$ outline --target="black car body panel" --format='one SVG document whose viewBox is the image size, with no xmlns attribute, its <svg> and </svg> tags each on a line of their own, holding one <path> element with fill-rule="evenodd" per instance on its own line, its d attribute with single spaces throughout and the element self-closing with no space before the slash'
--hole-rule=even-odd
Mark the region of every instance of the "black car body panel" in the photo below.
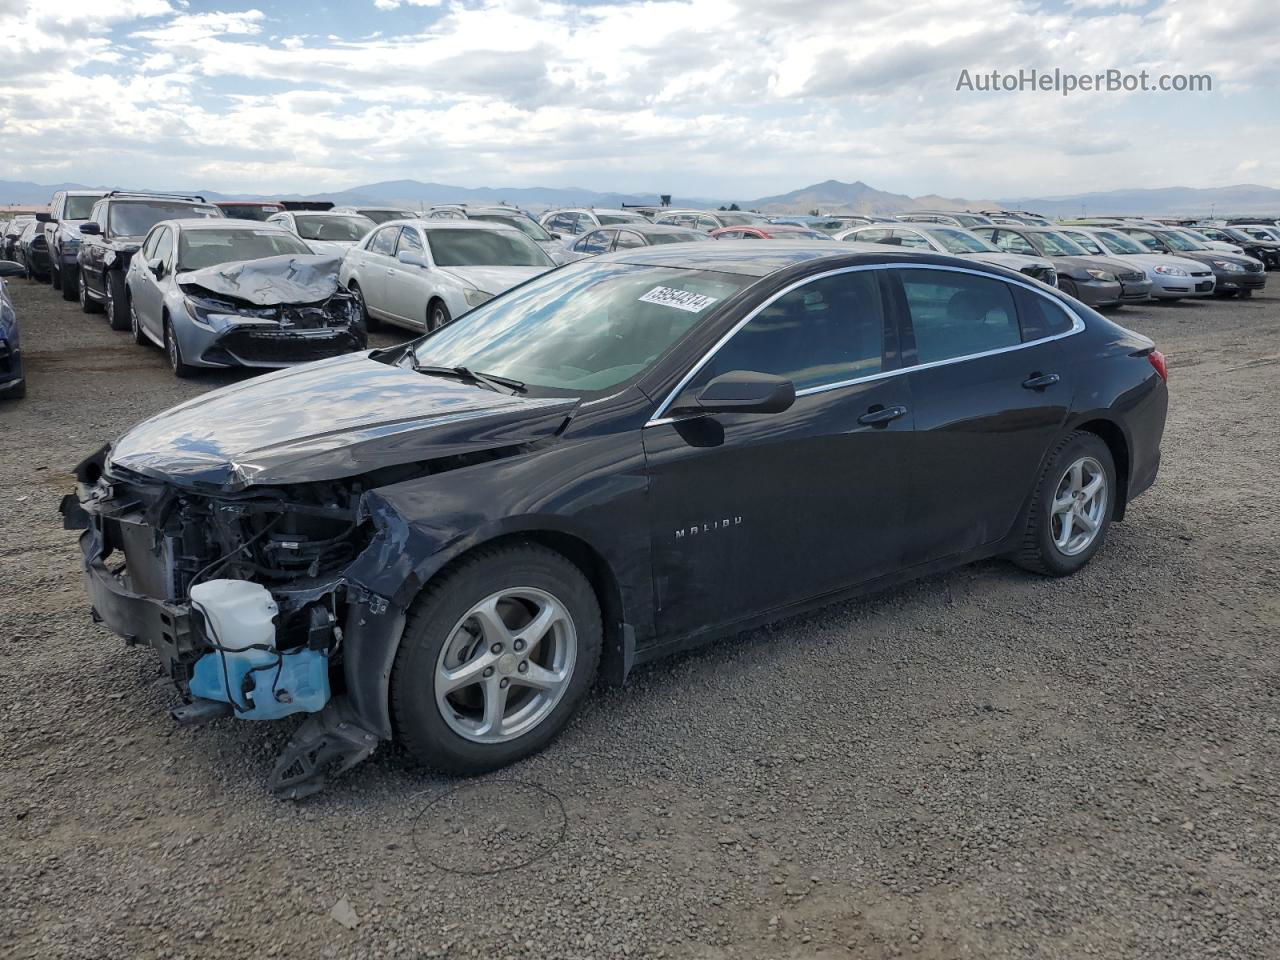
<svg viewBox="0 0 1280 960">
<path fill-rule="evenodd" d="M 603 262 L 689 266 L 753 278 L 739 293 L 718 303 L 636 378 L 604 396 L 528 396 L 413 371 L 403 347 L 323 361 L 222 389 L 146 421 L 79 465 L 80 494 L 63 504 L 67 527 L 84 530 L 82 544 L 93 607 L 112 630 L 158 648 L 179 684 L 190 678 L 185 583 L 221 551 L 238 551 L 226 569 L 267 583 L 280 606 L 283 635 L 296 638 L 308 611 L 320 604 L 340 623 L 344 716 L 379 738 L 392 736 L 387 685 L 409 605 L 426 583 L 474 547 L 512 536 L 540 542 L 574 560 L 595 587 L 605 617 L 604 675 L 619 682 L 632 665 L 786 613 L 1011 549 L 1017 539 L 1037 476 L 1056 438 L 1080 426 L 1099 434 L 1114 449 L 1120 484 L 1116 515 L 1155 478 L 1167 402 L 1166 385 L 1146 357 L 1153 345 L 1072 300 L 1009 270 L 941 255 L 836 250 L 825 244 L 731 241 L 632 250 L 562 268 L 560 274 Z M 681 414 L 682 393 L 732 334 L 779 295 L 818 279 L 868 269 L 884 306 L 880 374 L 796 391 L 795 406 L 777 415 Z M 1048 298 L 1067 327 L 1002 349 L 937 361 L 922 359 L 904 290 L 921 269 L 1005 281 L 1026 324 L 1028 298 Z M 1047 389 L 1028 389 L 1026 380 L 1049 373 L 1060 379 Z M 125 554 L 125 573 L 103 572 L 114 550 Z M 897 419 L 861 424 L 859 416 L 889 408 Z"/>
</svg>

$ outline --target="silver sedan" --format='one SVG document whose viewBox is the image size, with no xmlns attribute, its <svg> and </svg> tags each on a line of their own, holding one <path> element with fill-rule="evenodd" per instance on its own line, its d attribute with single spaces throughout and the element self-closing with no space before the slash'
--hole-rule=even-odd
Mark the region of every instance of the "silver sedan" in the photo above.
<svg viewBox="0 0 1280 960">
<path fill-rule="evenodd" d="M 418 330 L 433 330 L 508 289 L 557 266 L 547 253 L 521 231 L 506 225 L 468 220 L 412 220 L 390 222 L 382 225 L 344 255 L 339 281 L 361 299 L 371 326 L 383 321 Z"/>
</svg>

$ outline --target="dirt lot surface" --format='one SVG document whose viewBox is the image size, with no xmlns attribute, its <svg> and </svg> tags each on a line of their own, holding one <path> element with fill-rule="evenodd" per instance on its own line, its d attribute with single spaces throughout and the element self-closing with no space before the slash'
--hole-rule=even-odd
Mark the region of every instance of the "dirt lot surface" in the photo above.
<svg viewBox="0 0 1280 960">
<path fill-rule="evenodd" d="M 401 750 L 386 747 L 322 795 L 300 804 L 271 800 L 264 789 L 271 761 L 297 720 L 176 729 L 166 712 L 177 700 L 148 650 L 128 648 L 89 620 L 73 534 L 61 530 L 56 511 L 72 463 L 140 419 L 234 377 L 175 381 L 161 358 L 36 284 L 12 283 L 29 361 L 29 399 L 0 406 L 0 955 L 18 958 L 398 957 L 757 958 L 1277 958 L 1280 948 L 1280 278 L 1254 301 L 1127 308 L 1119 317 L 1170 355 L 1172 402 L 1161 477 L 1085 572 L 1064 581 L 1041 580 L 1000 562 L 985 563 L 763 629 L 639 673 L 627 688 L 594 693 L 579 721 L 545 754 L 463 787 L 417 769 Z"/>
</svg>

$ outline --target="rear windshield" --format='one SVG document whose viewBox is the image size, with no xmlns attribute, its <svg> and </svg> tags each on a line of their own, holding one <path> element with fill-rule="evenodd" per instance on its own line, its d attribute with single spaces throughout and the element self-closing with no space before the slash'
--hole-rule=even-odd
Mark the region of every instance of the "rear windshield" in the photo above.
<svg viewBox="0 0 1280 960">
<path fill-rule="evenodd" d="M 367 217 L 355 215 L 309 215 L 295 217 L 299 234 L 303 239 L 325 241 L 352 242 L 362 239 L 376 224 Z"/>
<path fill-rule="evenodd" d="M 511 230 L 467 229 L 426 229 L 426 233 L 433 260 L 437 266 L 555 266 L 553 262 L 541 248 L 521 233 Z"/>
<path fill-rule="evenodd" d="M 181 231 L 177 270 L 183 271 L 196 270 L 230 262 L 251 260 L 280 255 L 296 254 L 309 255 L 313 252 L 302 240 L 283 230 L 223 229 L 194 229 Z"/>
<path fill-rule="evenodd" d="M 972 253 L 989 252 L 999 249 L 975 236 L 965 231 L 954 229 L 935 229 L 928 232 L 935 237 L 948 253 L 960 255 Z"/>
<path fill-rule="evenodd" d="M 712 239 L 700 232 L 661 233 L 655 232 L 644 234 L 650 245 L 656 245 L 674 243 L 709 241 Z"/>
<path fill-rule="evenodd" d="M 264 221 L 284 209 L 278 205 L 246 203 L 242 204 L 230 204 L 221 206 L 225 215 L 231 218 Z"/>
<path fill-rule="evenodd" d="M 86 196 L 74 195 L 67 197 L 63 219 L 74 220 L 87 220 L 95 203 L 100 199 L 102 195 L 94 195 Z"/>
<path fill-rule="evenodd" d="M 361 210 L 360 214 L 377 224 L 399 219 L 411 219 L 416 215 L 409 211 L 399 210 Z"/>
<path fill-rule="evenodd" d="M 481 221 L 500 223 L 514 227 L 535 241 L 549 241 L 553 239 L 547 231 L 534 221 L 523 215 L 511 215 L 471 213 L 469 219 Z"/>
<path fill-rule="evenodd" d="M 792 239 L 795 240 L 812 240 L 816 239 L 825 240 L 831 239 L 828 235 L 816 231 L 804 230 L 792 230 L 790 231 L 783 231 L 773 232 L 769 234 L 769 239 L 780 240 Z"/>
<path fill-rule="evenodd" d="M 597 218 L 601 225 L 609 225 L 629 223 L 644 223 L 649 222 L 646 218 L 638 214 L 597 214 Z"/>
<path fill-rule="evenodd" d="M 764 218 L 756 215 L 720 212 L 715 215 L 726 226 L 742 226 L 753 225 L 765 222 Z"/>
<path fill-rule="evenodd" d="M 123 237 L 142 237 L 157 223 L 163 220 L 193 218 L 219 217 L 223 215 L 217 207 L 209 204 L 197 204 L 163 201 L 116 201 L 110 203 L 108 230 L 111 235 Z"/>
</svg>

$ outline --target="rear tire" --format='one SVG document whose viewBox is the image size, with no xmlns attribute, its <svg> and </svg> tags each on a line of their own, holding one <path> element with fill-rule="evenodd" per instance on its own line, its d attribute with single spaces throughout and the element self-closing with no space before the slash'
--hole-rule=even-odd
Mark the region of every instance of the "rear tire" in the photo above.
<svg viewBox="0 0 1280 960">
<path fill-rule="evenodd" d="M 78 296 L 78 286 L 79 272 L 78 268 L 64 268 L 60 273 L 61 284 L 60 288 L 62 299 L 66 301 L 75 301 Z"/>
<path fill-rule="evenodd" d="M 100 304 L 91 297 L 88 290 L 84 272 L 79 270 L 77 277 L 78 297 L 82 312 L 88 314 L 96 313 L 100 312 L 102 308 Z"/>
<path fill-rule="evenodd" d="M 1044 575 L 1060 577 L 1075 573 L 1089 561 L 1105 541 L 1118 494 L 1114 462 L 1108 445 L 1094 433 L 1075 431 L 1061 438 L 1050 453 L 1036 487 L 1026 522 L 1022 545 L 1011 558 L 1021 567 Z M 1090 488 L 1100 478 L 1100 491 L 1090 494 Z"/>
<path fill-rule="evenodd" d="M 602 647 L 603 631 L 599 602 L 583 573 L 559 553 L 528 542 L 480 548 L 422 591 L 411 606 L 391 677 L 391 704 L 397 736 L 422 764 L 453 774 L 474 775 L 502 767 L 541 750 L 558 735 L 578 709 L 594 679 Z M 520 633 L 544 611 L 555 618 L 541 635 Z M 445 687 L 444 671 L 472 674 L 475 679 Z M 474 615 L 486 606 L 500 618 L 496 627 L 490 630 L 491 619 Z M 495 703 L 496 726 L 487 726 L 489 704 Z M 524 682 L 537 676 L 543 687 Z"/>
<path fill-rule="evenodd" d="M 348 290 L 357 298 L 358 310 L 367 331 L 371 332 L 379 330 L 383 327 L 382 321 L 370 315 L 361 288 L 357 282 L 352 281 L 348 283 Z"/>
<path fill-rule="evenodd" d="M 105 308 L 111 329 L 119 331 L 128 330 L 130 325 L 127 301 L 127 292 L 123 273 L 119 270 L 111 270 L 106 273 L 105 294 Z"/>
</svg>

